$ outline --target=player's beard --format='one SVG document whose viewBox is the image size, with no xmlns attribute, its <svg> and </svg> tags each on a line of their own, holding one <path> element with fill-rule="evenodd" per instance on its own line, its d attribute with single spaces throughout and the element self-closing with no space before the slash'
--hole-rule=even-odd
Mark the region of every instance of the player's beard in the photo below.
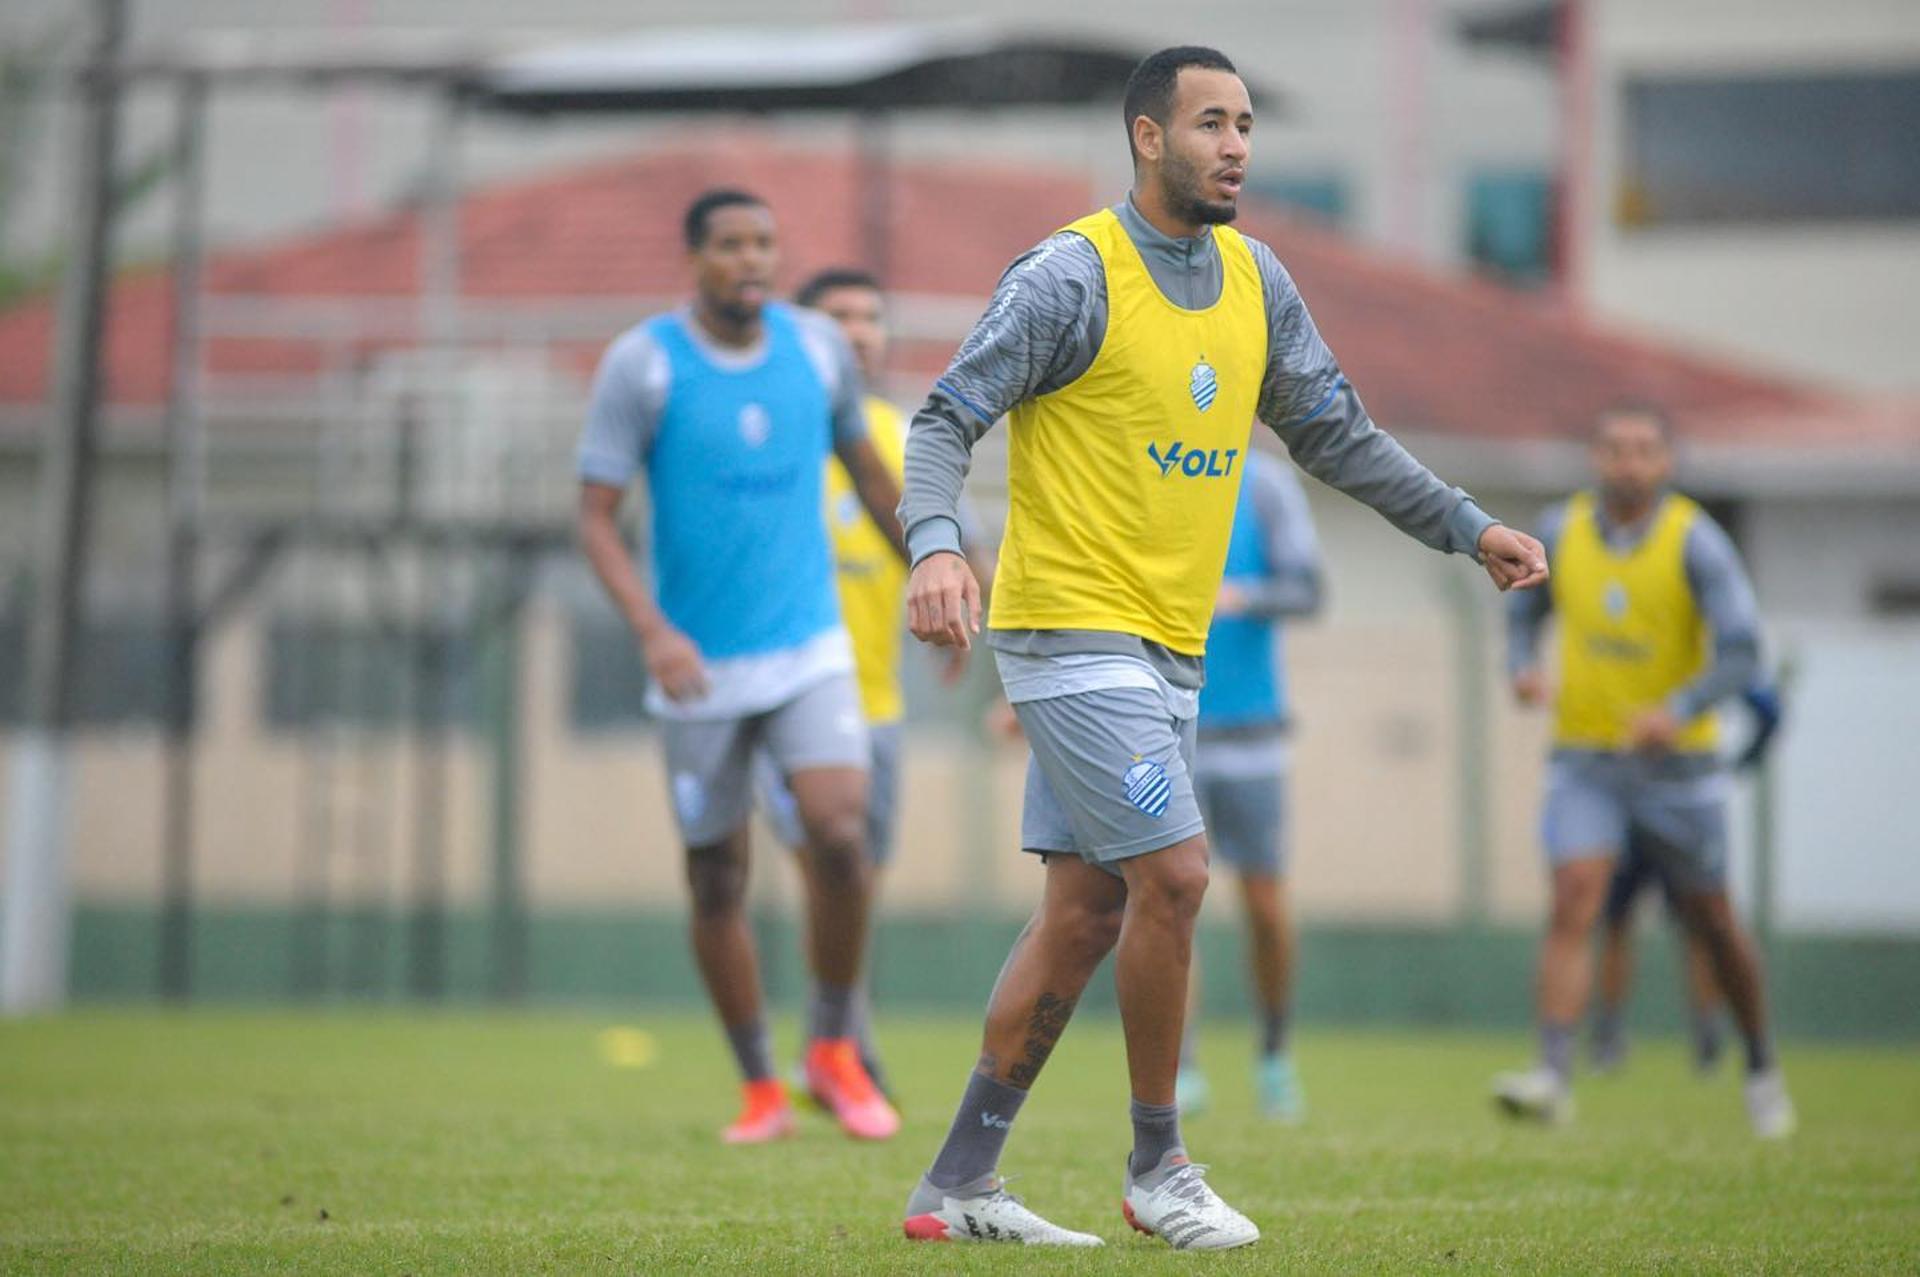
<svg viewBox="0 0 1920 1277">
<path fill-rule="evenodd" d="M 1232 222 L 1237 217 L 1237 201 L 1209 201 L 1202 194 L 1203 176 L 1199 166 L 1170 150 L 1161 163 L 1161 180 L 1170 211 L 1184 221 L 1200 225 L 1218 225 Z"/>
<path fill-rule="evenodd" d="M 1648 485 L 1637 482 L 1611 482 L 1603 481 L 1600 485 L 1602 504 L 1611 512 L 1636 515 L 1643 513 L 1651 506 L 1659 491 L 1659 485 Z"/>
</svg>

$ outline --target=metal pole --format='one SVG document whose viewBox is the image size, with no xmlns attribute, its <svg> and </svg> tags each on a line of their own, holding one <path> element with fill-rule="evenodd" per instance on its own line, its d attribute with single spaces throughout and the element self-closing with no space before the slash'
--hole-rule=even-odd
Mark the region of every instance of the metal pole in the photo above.
<svg viewBox="0 0 1920 1277">
<path fill-rule="evenodd" d="M 1575 305 L 1582 304 L 1586 292 L 1591 224 L 1594 74 L 1590 15 L 1583 0 L 1561 0 L 1557 38 L 1560 98 L 1560 162 L 1556 240 L 1558 277 L 1563 294 Z"/>
<path fill-rule="evenodd" d="M 1491 689 L 1486 666 L 1487 627 L 1481 599 L 1473 577 L 1461 572 L 1448 572 L 1446 578 L 1456 615 L 1456 661 L 1458 734 L 1455 749 L 1458 768 L 1457 783 L 1460 803 L 1458 841 L 1462 921 L 1468 928 L 1483 928 L 1488 921 L 1491 880 L 1488 840 L 1491 823 L 1488 786 L 1492 740 L 1489 709 Z"/>
<path fill-rule="evenodd" d="M 491 949 L 492 993 L 499 1000 L 519 1000 L 528 991 L 528 923 L 521 862 L 522 811 L 524 806 L 524 752 L 520 702 L 524 661 L 524 624 L 527 584 L 536 565 L 525 546 L 509 549 L 506 570 L 507 608 L 486 637 L 492 773 L 492 852 Z"/>
<path fill-rule="evenodd" d="M 428 608 L 413 621 L 412 655 L 414 727 L 413 897 L 409 935 L 409 990 L 416 998 L 437 999 L 446 994 L 446 948 L 445 925 L 447 834 L 446 818 L 451 728 L 452 633 L 438 608 Z"/>
<path fill-rule="evenodd" d="M 415 819 L 409 941 L 409 990 L 422 999 L 444 996 L 447 984 L 446 933 L 447 794 L 452 746 L 452 628 L 445 603 L 454 558 L 440 541 L 415 540 L 414 570 L 420 605 L 413 622 Z M 464 110 L 459 94 L 447 92 L 440 99 L 429 148 L 426 198 L 421 217 L 420 341 L 423 349 L 422 381 L 403 418 L 398 440 L 397 495 L 403 524 L 433 517 L 423 485 L 427 474 L 425 450 L 451 445 L 450 432 L 437 428 L 448 424 L 454 401 L 451 384 L 460 338 L 461 236 L 459 156 Z"/>
<path fill-rule="evenodd" d="M 66 813 L 74 657 L 85 575 L 101 379 L 100 361 L 112 212 L 113 163 L 117 145 L 119 84 L 111 72 L 125 44 L 126 0 L 96 0 L 88 74 L 84 77 L 74 153 L 81 157 L 71 222 L 77 235 L 60 308 L 53 409 L 40 478 L 44 525 L 37 602 L 30 618 L 26 718 L 13 751 L 3 909 L 0 915 L 0 1012 L 18 1014 L 59 1007 L 66 1001 L 71 917 Z"/>
<path fill-rule="evenodd" d="M 163 869 L 159 967 L 162 996 L 185 1000 L 191 988 L 194 733 L 193 722 L 202 629 L 197 603 L 198 534 L 204 494 L 204 457 L 199 405 L 206 82 L 196 74 L 181 78 L 176 108 L 174 160 L 176 187 L 172 293 L 172 370 L 165 429 L 168 463 L 167 629 L 168 645 L 163 836 Z"/>
<path fill-rule="evenodd" d="M 891 232 L 892 212 L 891 189 L 891 136 L 888 118 L 882 110 L 870 109 L 858 115 L 857 124 L 861 207 L 860 211 L 861 247 L 867 269 L 885 285 L 888 279 L 892 255 Z"/>
<path fill-rule="evenodd" d="M 1386 231 L 1390 245 L 1413 258 L 1426 258 L 1428 241 L 1427 206 L 1431 105 L 1429 101 L 1428 70 L 1434 36 L 1428 0 L 1396 0 L 1388 14 L 1388 47 L 1390 123 L 1389 196 Z"/>
</svg>

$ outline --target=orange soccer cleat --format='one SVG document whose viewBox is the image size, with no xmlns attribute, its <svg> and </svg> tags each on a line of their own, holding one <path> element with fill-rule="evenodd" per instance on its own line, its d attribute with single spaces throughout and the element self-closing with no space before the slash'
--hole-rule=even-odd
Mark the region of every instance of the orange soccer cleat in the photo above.
<svg viewBox="0 0 1920 1277">
<path fill-rule="evenodd" d="M 809 1089 L 833 1115 L 845 1132 L 858 1139 L 883 1140 L 895 1135 L 901 1124 L 898 1115 L 873 1082 L 860 1061 L 856 1042 L 851 1038 L 815 1040 L 808 1048 L 805 1067 Z"/>
<path fill-rule="evenodd" d="M 783 1085 L 778 1079 L 768 1078 L 743 1083 L 743 1105 L 740 1115 L 722 1133 L 723 1142 L 732 1145 L 762 1144 L 792 1136 L 796 1127 L 794 1110 Z"/>
</svg>

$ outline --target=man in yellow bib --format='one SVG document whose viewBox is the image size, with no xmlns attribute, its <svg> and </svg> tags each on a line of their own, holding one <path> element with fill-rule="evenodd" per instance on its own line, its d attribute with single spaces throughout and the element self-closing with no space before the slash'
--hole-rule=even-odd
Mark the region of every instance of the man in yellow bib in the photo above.
<svg viewBox="0 0 1920 1277">
<path fill-rule="evenodd" d="M 1595 428 L 1590 455 L 1599 485 L 1549 512 L 1541 528 L 1553 568 L 1552 589 L 1517 598 L 1509 605 L 1510 663 L 1516 695 L 1526 704 L 1548 701 L 1548 682 L 1536 663 L 1538 631 L 1550 611 L 1558 616 L 1559 685 L 1542 832 L 1552 872 L 1552 903 L 1537 984 L 1541 1060 L 1535 1068 L 1497 1077 L 1494 1098 L 1507 1114 L 1558 1124 L 1570 1120 L 1573 1035 L 1590 993 L 1592 937 L 1616 862 L 1630 845 L 1650 859 L 1670 889 L 1685 927 L 1703 944 L 1738 1021 L 1747 1049 L 1746 1102 L 1754 1131 L 1765 1139 L 1790 1135 L 1796 1118 L 1771 1046 L 1759 961 L 1734 915 L 1727 891 L 1727 773 L 1718 753 L 1714 706 L 1749 686 L 1758 667 L 1759 629 L 1751 587 L 1729 538 L 1697 504 L 1666 489 L 1673 464 L 1668 424 L 1656 410 L 1623 407 L 1603 414 Z"/>
<path fill-rule="evenodd" d="M 1369 420 L 1272 250 L 1229 229 L 1247 165 L 1252 116 L 1248 92 L 1223 54 L 1185 46 L 1152 54 L 1133 71 L 1123 106 L 1136 177 L 1128 199 L 1065 228 L 1016 261 L 909 431 L 902 518 L 910 538 L 909 625 L 920 639 L 965 648 L 978 628 L 978 587 L 962 556 L 957 504 L 973 443 L 1004 413 L 1010 415 L 1009 514 L 995 585 L 991 641 L 1004 684 L 1031 747 L 1021 843 L 1045 862 L 1044 897 L 994 986 L 980 1056 L 945 1144 L 907 1202 L 904 1232 L 915 1239 L 1097 1246 L 1099 1237 L 1054 1226 L 1005 1192 L 995 1170 L 1010 1127 L 1096 966 L 1117 944 L 1116 979 L 1132 1090 L 1133 1147 L 1125 1170 L 1123 1208 L 1129 1223 L 1182 1249 L 1225 1249 L 1257 1240 L 1258 1228 L 1214 1194 L 1181 1142 L 1175 1094 L 1194 922 L 1208 879 L 1208 850 L 1191 774 L 1204 645 L 1222 577 L 1253 419 L 1267 422 L 1306 471 L 1368 504 L 1434 549 L 1480 555 L 1501 589 L 1545 580 L 1545 554 L 1533 539 L 1499 526 L 1461 492 L 1442 483 Z"/>
<path fill-rule="evenodd" d="M 825 508 L 842 616 L 851 641 L 862 711 L 867 723 L 870 754 L 867 830 L 867 852 L 877 875 L 891 857 L 897 820 L 901 727 L 906 708 L 901 671 L 905 631 L 903 617 L 908 571 L 885 534 L 867 514 L 843 465 L 829 458 L 825 487 Z M 842 267 L 822 271 L 804 283 L 795 296 L 796 305 L 825 314 L 835 322 L 851 348 L 866 386 L 879 385 L 884 374 L 889 341 L 885 297 L 878 280 L 866 271 Z M 782 844 L 800 851 L 807 840 L 797 804 L 772 758 L 764 753 L 755 760 L 762 807 Z M 869 392 L 864 404 L 869 440 L 898 481 L 902 475 L 906 432 L 902 413 L 890 402 Z M 863 979 L 853 1016 L 861 1060 L 875 1084 L 892 1095 L 871 1030 L 871 1011 Z M 966 652 L 954 650 L 945 675 L 951 680 L 964 671 Z M 802 856 L 797 863 L 807 873 L 812 859 Z M 818 1008 L 810 1008 L 809 1021 L 817 1018 Z"/>
</svg>

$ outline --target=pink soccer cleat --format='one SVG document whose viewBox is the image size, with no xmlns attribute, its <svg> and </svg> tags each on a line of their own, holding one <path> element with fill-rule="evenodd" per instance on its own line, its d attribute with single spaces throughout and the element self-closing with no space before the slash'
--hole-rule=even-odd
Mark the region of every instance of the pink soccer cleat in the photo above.
<svg viewBox="0 0 1920 1277">
<path fill-rule="evenodd" d="M 873 1082 L 859 1059 L 856 1042 L 851 1038 L 815 1040 L 808 1048 L 805 1067 L 809 1089 L 832 1114 L 846 1133 L 857 1139 L 882 1140 L 890 1138 L 898 1131 L 900 1123 L 898 1115 Z"/>
</svg>

